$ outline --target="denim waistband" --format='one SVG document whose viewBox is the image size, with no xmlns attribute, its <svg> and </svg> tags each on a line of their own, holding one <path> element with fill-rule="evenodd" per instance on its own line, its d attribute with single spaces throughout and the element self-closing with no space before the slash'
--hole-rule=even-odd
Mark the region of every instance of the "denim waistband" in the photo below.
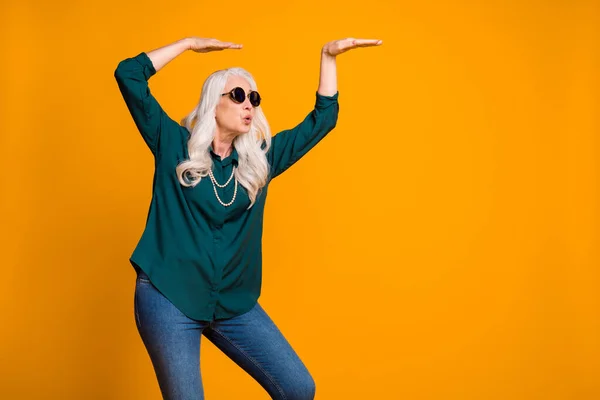
<svg viewBox="0 0 600 400">
<path fill-rule="evenodd" d="M 148 275 L 139 267 L 140 266 L 134 265 L 134 268 L 136 272 L 138 277 L 143 278 L 149 280 L 149 279 Z"/>
</svg>

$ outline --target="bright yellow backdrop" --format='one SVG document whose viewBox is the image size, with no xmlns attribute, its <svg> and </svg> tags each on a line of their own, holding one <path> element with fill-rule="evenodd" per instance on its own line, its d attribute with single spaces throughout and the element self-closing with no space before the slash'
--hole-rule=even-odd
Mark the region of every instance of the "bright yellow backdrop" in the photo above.
<svg viewBox="0 0 600 400">
<path fill-rule="evenodd" d="M 600 4 L 596 1 L 321 1 L 195 2 L 135 1 L 59 2 L 8 0 L 0 7 L 1 56 L 0 81 L 0 213 L 2 229 L 0 399 L 161 399 L 152 366 L 136 330 L 133 314 L 134 271 L 127 261 L 142 232 L 151 195 L 152 158 L 129 115 L 112 74 L 120 60 L 188 36 L 212 37 L 244 44 L 244 50 L 206 54 L 184 53 L 151 79 L 152 91 L 172 118 L 181 119 L 197 102 L 203 80 L 214 70 L 239 64 L 254 74 L 264 99 L 263 107 L 274 133 L 296 125 L 311 109 L 318 82 L 319 50 L 326 41 L 350 36 L 383 39 L 383 46 L 344 53 L 338 59 L 340 115 L 338 126 L 317 147 L 270 186 L 265 219 L 263 305 L 303 359 L 317 382 L 317 399 L 493 399 L 588 400 L 600 398 L 599 136 Z M 204 338 L 201 365 L 207 399 L 268 399 L 266 391 Z"/>
</svg>

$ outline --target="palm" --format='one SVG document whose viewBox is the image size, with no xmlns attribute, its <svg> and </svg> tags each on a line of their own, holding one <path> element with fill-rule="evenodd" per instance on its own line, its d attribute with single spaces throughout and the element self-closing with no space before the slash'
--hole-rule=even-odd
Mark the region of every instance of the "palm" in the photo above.
<svg viewBox="0 0 600 400">
<path fill-rule="evenodd" d="M 364 39 L 347 38 L 333 41 L 326 43 L 323 48 L 323 52 L 331 56 L 336 56 L 347 51 L 355 48 L 364 47 L 368 47 L 377 46 L 382 44 L 382 40 L 372 39 Z"/>
</svg>

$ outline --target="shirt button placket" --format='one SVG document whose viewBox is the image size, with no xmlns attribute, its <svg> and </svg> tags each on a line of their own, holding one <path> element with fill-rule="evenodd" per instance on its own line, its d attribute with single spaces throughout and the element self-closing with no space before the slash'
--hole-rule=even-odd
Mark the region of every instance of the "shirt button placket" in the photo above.
<svg viewBox="0 0 600 400">
<path fill-rule="evenodd" d="M 222 271 L 221 259 L 222 243 L 223 235 L 222 231 L 225 218 L 225 210 L 221 209 L 217 216 L 214 226 L 213 232 L 214 248 L 214 258 L 216 263 L 215 270 L 216 268 L 215 275 L 211 290 L 211 306 L 213 309 L 213 319 L 216 315 L 216 305 L 219 294 L 218 288 L 222 278 Z M 216 173 L 218 177 L 217 181 L 224 184 L 224 170 L 223 166 L 220 162 L 216 164 Z M 216 187 L 220 197 L 222 198 L 224 189 Z"/>
<path fill-rule="evenodd" d="M 222 249 L 221 242 L 222 244 L 222 231 L 223 223 L 220 221 L 215 223 L 213 235 L 214 239 L 214 250 L 215 254 L 214 257 L 216 264 L 215 278 L 213 282 L 211 295 L 215 298 L 214 300 L 216 304 L 216 298 L 218 295 L 218 287 L 221 281 L 222 276 L 222 272 L 221 259 L 220 257 Z"/>
</svg>

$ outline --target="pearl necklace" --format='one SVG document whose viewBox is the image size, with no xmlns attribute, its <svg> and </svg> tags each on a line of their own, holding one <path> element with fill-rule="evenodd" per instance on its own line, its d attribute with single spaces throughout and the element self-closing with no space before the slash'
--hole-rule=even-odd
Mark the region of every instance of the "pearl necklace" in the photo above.
<svg viewBox="0 0 600 400">
<path fill-rule="evenodd" d="M 210 168 L 208 172 L 211 179 L 211 181 L 213 185 L 214 192 L 218 201 L 224 206 L 227 207 L 231 205 L 235 200 L 237 192 L 237 179 L 233 177 L 235 172 L 236 168 L 237 167 L 233 167 L 232 169 L 232 173 L 226 183 L 222 185 L 217 182 L 212 172 L 212 168 L 211 170 Z M 234 178 L 234 194 L 232 200 L 228 203 L 224 203 L 220 198 L 217 192 L 216 186 L 223 188 L 227 186 L 230 182 L 232 178 Z"/>
</svg>

